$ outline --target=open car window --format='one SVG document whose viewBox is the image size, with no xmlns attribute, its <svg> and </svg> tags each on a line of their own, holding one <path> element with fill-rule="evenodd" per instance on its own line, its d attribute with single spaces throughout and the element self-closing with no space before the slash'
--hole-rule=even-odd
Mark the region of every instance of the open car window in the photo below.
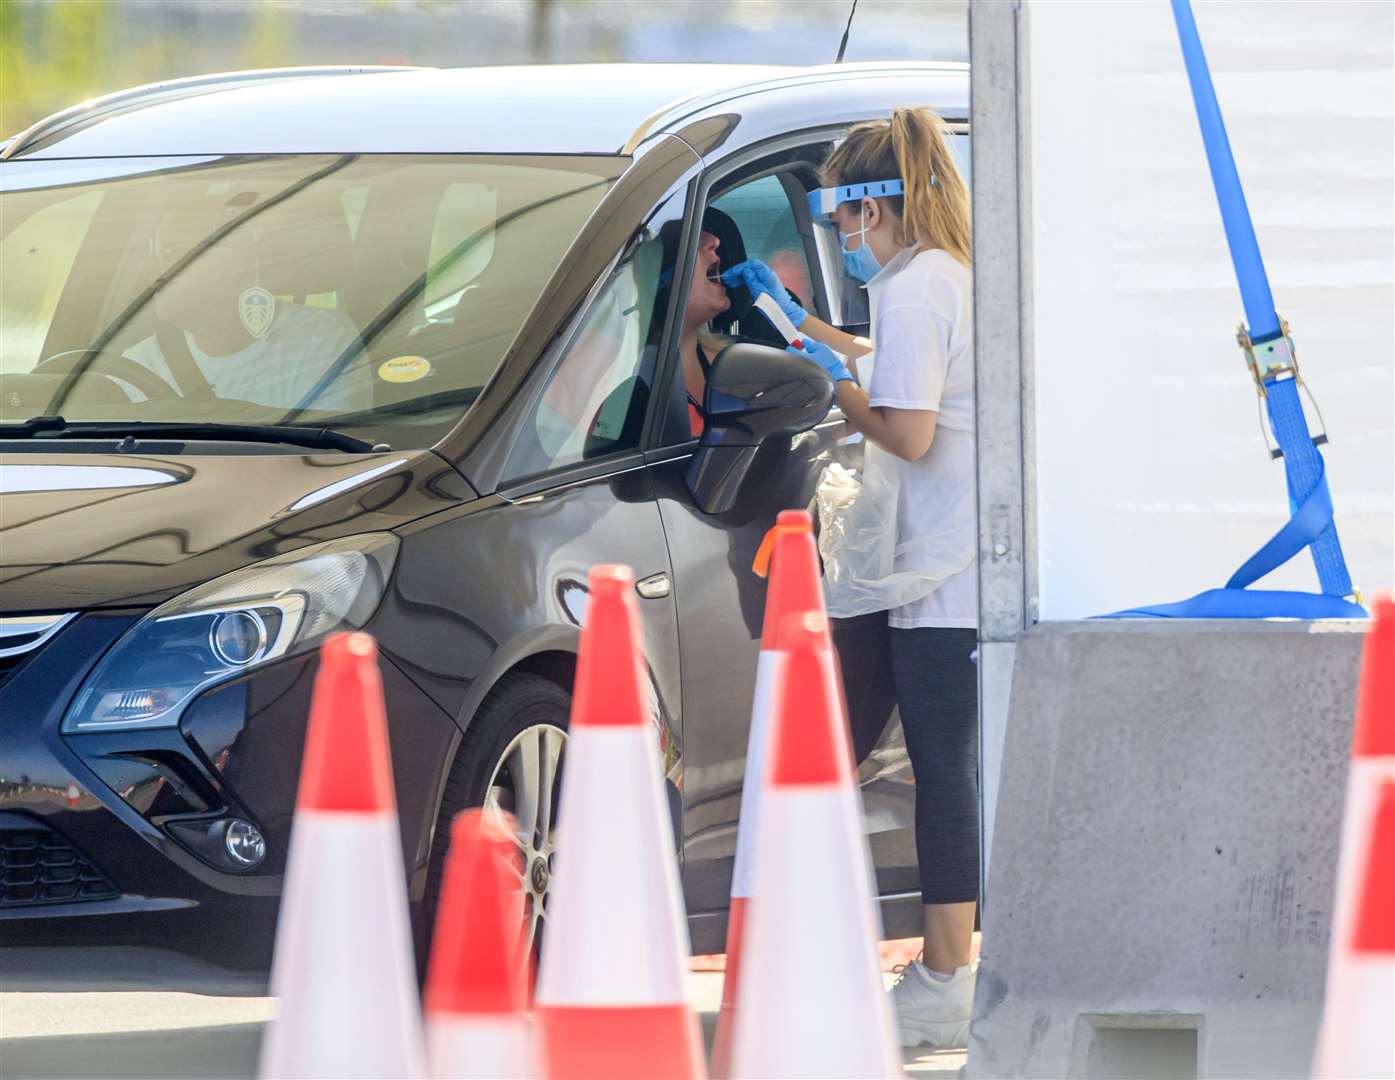
<svg viewBox="0 0 1395 1080">
<path fill-rule="evenodd" d="M 712 206 L 728 215 L 739 229 L 747 258 L 760 260 L 770 266 L 789 290 L 807 304 L 812 303 L 813 291 L 811 270 L 805 246 L 786 185 L 789 181 L 777 174 L 760 177 L 726 192 L 712 202 Z"/>
<path fill-rule="evenodd" d="M 827 143 L 812 143 L 727 170 L 714 181 L 700 219 L 700 235 L 715 238 L 719 270 L 724 271 L 745 260 L 760 260 L 770 266 L 798 302 L 813 312 L 821 311 L 820 264 L 811 260 L 813 231 L 804 208 L 804 191 L 814 183 L 816 162 L 823 159 Z M 726 343 L 740 340 L 784 349 L 785 337 L 754 307 L 752 294 L 740 283 L 727 286 L 728 306 L 703 326 L 698 346 L 711 363 Z M 695 424 L 686 405 L 688 389 L 684 378 L 673 379 L 661 437 L 662 446 L 690 442 L 701 428 L 701 416 Z M 686 284 L 685 303 L 691 308 L 695 266 L 690 262 L 675 272 L 675 281 Z"/>
</svg>

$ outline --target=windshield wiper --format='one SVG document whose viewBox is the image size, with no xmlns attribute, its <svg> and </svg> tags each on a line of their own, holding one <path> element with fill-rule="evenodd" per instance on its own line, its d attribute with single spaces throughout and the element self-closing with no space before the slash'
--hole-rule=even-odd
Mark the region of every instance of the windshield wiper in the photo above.
<svg viewBox="0 0 1395 1080">
<path fill-rule="evenodd" d="M 111 420 L 70 422 L 59 416 L 37 416 L 18 424 L 0 424 L 0 438 L 103 438 L 122 437 L 188 440 L 217 440 L 287 444 L 316 449 L 329 449 L 352 453 L 383 452 L 392 449 L 385 444 L 374 444 L 332 429 L 289 425 L 259 425 L 207 422 L 155 422 Z"/>
</svg>

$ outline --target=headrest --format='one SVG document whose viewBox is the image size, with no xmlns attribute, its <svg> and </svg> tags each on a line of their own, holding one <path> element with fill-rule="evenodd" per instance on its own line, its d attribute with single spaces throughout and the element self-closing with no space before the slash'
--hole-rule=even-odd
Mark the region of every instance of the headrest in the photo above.
<svg viewBox="0 0 1395 1080">
<path fill-rule="evenodd" d="M 733 219 L 726 213 L 714 207 L 708 207 L 703 214 L 702 229 L 716 236 L 719 241 L 719 264 L 723 271 L 746 260 L 747 256 L 740 230 Z"/>
<path fill-rule="evenodd" d="M 704 212 L 702 226 L 704 231 L 712 233 L 719 239 L 718 253 L 720 270 L 724 271 L 746 260 L 747 256 L 741 232 L 733 219 L 727 213 L 709 206 Z M 728 309 L 713 319 L 712 328 L 719 334 L 731 334 L 735 323 L 739 322 L 751 309 L 753 298 L 743 284 L 727 288 L 731 303 Z"/>
<path fill-rule="evenodd" d="M 257 226 L 257 262 L 263 283 L 272 293 L 304 295 L 332 292 L 351 283 L 353 276 L 353 244 L 344 210 L 338 199 L 306 198 L 309 193 L 302 193 L 267 211 Z"/>
<path fill-rule="evenodd" d="M 711 233 L 718 238 L 719 267 L 723 272 L 746 259 L 746 251 L 740 231 L 734 220 L 727 213 L 709 206 L 703 213 L 702 231 Z M 670 294 L 682 225 L 682 221 L 670 221 L 661 227 L 659 234 L 662 250 L 662 267 L 653 312 L 660 312 L 666 308 Z M 732 322 L 750 309 L 752 298 L 743 285 L 727 287 L 732 307 L 713 320 L 713 329 L 720 333 L 728 333 Z M 649 343 L 654 344 L 663 322 L 656 318 L 650 325 Z"/>
</svg>

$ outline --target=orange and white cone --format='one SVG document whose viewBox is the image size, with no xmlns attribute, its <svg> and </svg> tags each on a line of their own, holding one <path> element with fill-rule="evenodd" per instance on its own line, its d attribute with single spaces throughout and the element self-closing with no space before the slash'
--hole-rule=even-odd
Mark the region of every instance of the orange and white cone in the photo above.
<svg viewBox="0 0 1395 1080">
<path fill-rule="evenodd" d="M 405 887 L 405 876 L 388 744 L 382 688 L 374 640 L 364 633 L 334 635 L 323 644 L 306 740 L 272 966 L 271 987 L 280 1007 L 264 1038 L 258 1072 L 263 1078 L 421 1076 L 424 1069 L 423 1043 Z"/>
<path fill-rule="evenodd" d="M 806 511 L 781 511 L 769 539 L 769 580 L 747 748 L 728 917 L 723 989 L 713 1045 L 711 1076 L 724 1079 L 730 1072 L 733 1025 L 737 1005 L 746 910 L 752 895 L 755 865 L 755 842 L 769 738 L 770 716 L 774 708 L 776 675 L 783 655 L 777 648 L 778 627 L 785 616 L 795 613 L 824 610 L 811 517 Z"/>
<path fill-rule="evenodd" d="M 1324 1080 L 1347 1080 L 1395 1077 L 1395 780 L 1385 779 L 1374 794 L 1367 849 L 1351 933 L 1332 941 L 1328 996 L 1325 1002 L 1323 1052 L 1316 1075 Z"/>
<path fill-rule="evenodd" d="M 1352 1053 L 1371 1033 L 1358 1031 L 1357 1014 L 1365 1008 L 1354 996 L 1353 980 L 1360 981 L 1349 952 L 1358 933 L 1363 905 L 1362 880 L 1378 823 L 1381 794 L 1395 779 L 1395 600 L 1387 597 L 1375 601 L 1372 622 L 1364 641 L 1350 769 L 1347 784 L 1336 885 L 1324 1015 L 1314 1072 L 1320 1077 L 1395 1076 L 1390 997 L 1385 998 L 1386 1017 L 1381 1027 L 1385 1041 L 1384 1063 L 1375 1073 L 1363 1071 Z M 1395 987 L 1395 975 L 1386 967 L 1387 991 Z M 1387 920 L 1395 918 L 1395 906 L 1386 911 Z M 1387 846 L 1385 859 L 1393 858 Z"/>
<path fill-rule="evenodd" d="M 745 931 L 731 1072 L 737 1077 L 892 1077 L 902 1075 L 899 1052 L 880 972 L 879 927 L 859 799 L 853 778 L 848 732 L 825 618 L 814 611 L 786 617 L 780 624 L 778 648 L 786 654 L 778 675 L 769 754 L 756 841 L 756 871 Z"/>
<path fill-rule="evenodd" d="M 663 794 L 657 740 L 644 689 L 633 576 L 627 567 L 603 566 L 591 570 L 586 620 L 581 639 L 559 810 L 559 845 L 535 1001 L 535 1014 L 544 1074 L 554 1078 L 696 1078 L 703 1075 L 701 1033 L 686 996 L 687 939 L 668 804 Z"/>
<path fill-rule="evenodd" d="M 424 1005 L 430 1075 L 443 1080 L 490 1080 L 501 1077 L 522 1080 L 536 1076 L 529 1028 L 523 1011 L 526 1003 L 525 957 L 522 951 L 523 900 L 518 885 L 520 869 L 519 850 L 498 821 L 478 809 L 460 812 L 453 823 L 428 972 Z"/>
</svg>

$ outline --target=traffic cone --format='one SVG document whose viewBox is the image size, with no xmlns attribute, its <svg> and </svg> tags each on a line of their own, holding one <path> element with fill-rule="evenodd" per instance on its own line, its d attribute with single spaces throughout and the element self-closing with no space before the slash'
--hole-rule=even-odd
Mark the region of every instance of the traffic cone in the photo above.
<svg viewBox="0 0 1395 1080">
<path fill-rule="evenodd" d="M 1324 1051 L 1316 1075 L 1324 1080 L 1347 1080 L 1357 1078 L 1388 1078 L 1395 1075 L 1395 780 L 1385 779 L 1375 791 L 1361 886 L 1350 935 L 1332 943 L 1328 994 L 1323 1015 Z"/>
<path fill-rule="evenodd" d="M 1323 1077 L 1367 1075 L 1351 1072 L 1353 1045 L 1361 1036 L 1354 1029 L 1356 1003 L 1351 1001 L 1352 964 L 1346 954 L 1357 921 L 1366 853 L 1371 850 L 1381 790 L 1395 778 L 1395 600 L 1385 596 L 1373 604 L 1373 620 L 1365 636 L 1358 688 L 1351 763 L 1347 783 L 1335 894 L 1324 1018 L 1314 1072 Z M 1395 1075 L 1395 1062 L 1387 1052 L 1383 1076 Z M 1388 1042 L 1392 1026 L 1387 1015 L 1384 1027 Z"/>
<path fill-rule="evenodd" d="M 752 892 L 755 863 L 755 843 L 776 678 L 783 654 L 777 649 L 777 634 L 783 617 L 794 613 L 823 610 L 823 598 L 810 515 L 805 511 L 781 511 L 768 543 L 762 545 L 770 572 L 743 781 L 727 928 L 724 981 L 713 1046 L 711 1076 L 722 1079 L 730 1074 L 733 1023 L 737 1004 L 746 911 Z"/>
<path fill-rule="evenodd" d="M 601 566 L 590 571 L 588 610 L 581 639 L 559 812 L 561 833 L 535 1001 L 535 1013 L 544 1073 L 552 1078 L 694 1078 L 702 1076 L 702 1045 L 696 1017 L 687 1005 L 685 980 L 688 946 L 668 804 L 663 792 L 654 724 L 646 707 L 633 576 L 627 567 Z"/>
<path fill-rule="evenodd" d="M 521 864 L 518 849 L 498 822 L 477 809 L 460 812 L 453 824 L 428 971 L 424 1006 L 430 1075 L 439 1078 L 530 1078 L 536 1075 L 525 1015 L 525 957 L 522 953 L 523 900 L 518 885 Z"/>
<path fill-rule="evenodd" d="M 415 1077 L 423 1075 L 422 1033 L 407 910 L 402 844 L 396 811 L 382 690 L 374 640 L 364 633 L 336 634 L 323 644 L 307 733 L 271 974 L 271 991 L 281 1000 L 263 1041 L 258 1074 L 264 1078 L 335 1077 Z"/>
<path fill-rule="evenodd" d="M 1367 843 L 1375 792 L 1383 778 L 1395 777 L 1395 598 L 1381 597 L 1373 605 L 1373 618 L 1364 640 L 1358 686 L 1351 761 L 1347 783 L 1334 906 L 1334 926 L 1349 927 L 1356 900 L 1356 888 Z"/>
<path fill-rule="evenodd" d="M 746 926 L 734 1035 L 732 1074 L 738 1077 L 889 1077 L 902 1075 L 899 1052 L 880 972 L 878 945 L 880 935 L 869 862 L 832 649 L 827 646 L 826 620 L 814 611 L 786 617 L 780 624 L 778 647 L 786 654 L 776 681 L 776 701 L 756 841 L 756 871 Z"/>
</svg>

